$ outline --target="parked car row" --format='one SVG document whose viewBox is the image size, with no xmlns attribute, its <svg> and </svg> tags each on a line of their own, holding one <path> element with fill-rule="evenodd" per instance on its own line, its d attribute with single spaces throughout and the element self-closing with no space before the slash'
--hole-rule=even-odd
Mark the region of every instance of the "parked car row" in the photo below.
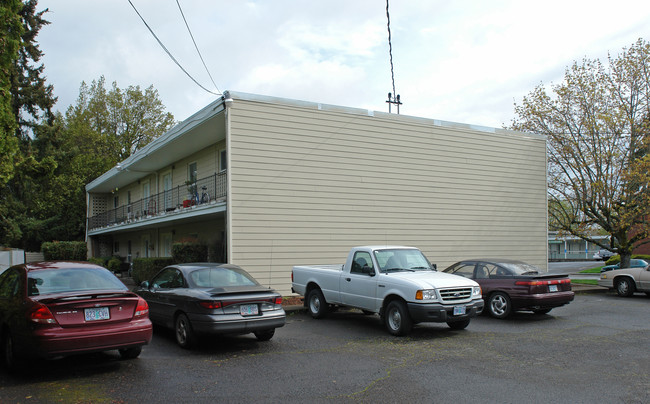
<svg viewBox="0 0 650 404">
<path fill-rule="evenodd" d="M 274 337 L 275 329 L 285 325 L 286 315 L 282 306 L 282 296 L 272 289 L 260 285 L 251 275 L 237 265 L 208 263 L 179 264 L 165 267 L 149 281 L 145 281 L 132 292 L 112 273 L 103 267 L 85 262 L 62 262 L 23 263 L 0 273 L 0 353 L 7 368 L 15 369 L 25 357 L 34 356 L 49 358 L 98 351 L 117 350 L 123 359 L 136 358 L 152 337 L 152 322 L 174 330 L 177 343 L 184 348 L 190 348 L 201 334 L 254 334 L 259 341 L 266 341 Z M 432 277 L 438 271 L 418 250 L 411 247 L 355 247 L 344 266 L 293 267 L 307 272 L 309 279 L 301 290 L 306 297 L 305 304 L 314 318 L 321 318 L 334 305 L 358 307 L 368 314 L 379 313 L 387 328 L 393 335 L 405 335 L 413 324 L 422 321 L 447 322 L 451 328 L 462 329 L 485 308 L 491 316 L 502 319 L 517 311 L 527 310 L 542 315 L 574 300 L 568 275 L 547 275 L 535 267 L 520 261 L 501 259 L 476 259 L 459 261 Z M 639 290 L 650 295 L 650 268 L 647 261 L 634 259 L 632 268 L 605 267 L 598 282 L 600 286 L 616 289 L 619 295 L 628 296 Z M 375 293 L 364 297 L 364 293 L 378 288 L 388 291 L 382 302 Z M 413 302 L 401 300 L 402 291 L 413 294 Z M 321 290 L 328 284 L 328 277 L 332 278 L 332 291 Z M 292 286 L 297 285 L 292 272 Z"/>
<path fill-rule="evenodd" d="M 282 296 L 271 289 L 262 286 L 247 272 L 234 265 L 208 263 L 175 265 L 164 268 L 149 282 L 144 282 L 135 292 L 131 292 L 112 272 L 100 266 L 85 262 L 41 262 L 13 266 L 0 275 L 0 351 L 5 367 L 12 371 L 21 366 L 28 357 L 50 358 L 117 349 L 123 359 L 135 359 L 152 339 L 152 322 L 174 329 L 178 345 L 189 348 L 200 334 L 241 334 L 252 333 L 262 342 L 272 338 L 276 328 L 285 325 L 285 313 L 282 307 Z"/>
</svg>

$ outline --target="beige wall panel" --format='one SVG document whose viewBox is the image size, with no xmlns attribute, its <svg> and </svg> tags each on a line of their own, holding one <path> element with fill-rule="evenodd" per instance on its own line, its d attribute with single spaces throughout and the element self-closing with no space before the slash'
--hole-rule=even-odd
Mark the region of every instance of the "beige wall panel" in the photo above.
<svg viewBox="0 0 650 404">
<path fill-rule="evenodd" d="M 546 269 L 546 170 L 545 141 L 539 137 L 496 130 L 491 133 L 466 127 L 446 127 L 434 125 L 435 121 L 382 114 L 371 116 L 235 100 L 231 116 L 231 207 L 232 262 L 246 268 L 263 283 L 289 294 L 291 266 L 301 264 L 343 264 L 351 246 L 369 244 L 401 244 L 419 246 L 441 269 L 462 258 L 487 256 L 522 259 Z"/>
</svg>

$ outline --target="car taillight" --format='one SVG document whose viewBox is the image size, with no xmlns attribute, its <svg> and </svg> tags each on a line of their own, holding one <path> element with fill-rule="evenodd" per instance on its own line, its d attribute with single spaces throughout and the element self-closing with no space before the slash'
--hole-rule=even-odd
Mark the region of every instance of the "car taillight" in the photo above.
<svg viewBox="0 0 650 404">
<path fill-rule="evenodd" d="M 56 320 L 49 309 L 45 305 L 38 303 L 33 310 L 29 312 L 29 317 L 32 322 L 43 324 L 57 324 Z"/>
<path fill-rule="evenodd" d="M 198 304 L 204 308 L 209 309 L 218 309 L 222 308 L 222 305 L 220 301 L 202 301 Z"/>
<path fill-rule="evenodd" d="M 134 317 L 139 317 L 148 316 L 149 309 L 147 303 L 143 298 L 139 298 Z"/>
<path fill-rule="evenodd" d="M 280 305 L 282 304 L 282 300 L 283 300 L 281 296 L 280 297 L 276 297 L 274 301 L 274 302 L 276 305 Z"/>
<path fill-rule="evenodd" d="M 524 281 L 516 281 L 515 283 L 516 285 L 525 286 L 549 285 L 565 284 L 570 283 L 570 279 L 566 278 L 568 279 L 556 280 L 546 280 Z"/>
</svg>

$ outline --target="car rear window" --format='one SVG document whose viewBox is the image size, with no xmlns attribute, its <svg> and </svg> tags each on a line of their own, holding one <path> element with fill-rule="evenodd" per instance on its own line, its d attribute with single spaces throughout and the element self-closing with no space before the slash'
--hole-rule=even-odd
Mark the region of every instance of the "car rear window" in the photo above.
<svg viewBox="0 0 650 404">
<path fill-rule="evenodd" d="M 57 268 L 55 269 L 45 269 L 28 272 L 28 295 L 31 296 L 70 292 L 98 290 L 129 290 L 122 282 L 106 269 L 100 268 L 83 268 L 65 269 Z"/>
<path fill-rule="evenodd" d="M 191 272 L 189 277 L 194 284 L 198 287 L 213 288 L 221 287 L 246 286 L 259 285 L 246 271 L 230 268 L 218 267 L 216 268 L 209 268 L 199 269 Z"/>
<path fill-rule="evenodd" d="M 541 273 L 540 269 L 534 265 L 523 263 L 500 263 L 500 265 L 512 271 L 514 275 L 532 275 Z"/>
</svg>

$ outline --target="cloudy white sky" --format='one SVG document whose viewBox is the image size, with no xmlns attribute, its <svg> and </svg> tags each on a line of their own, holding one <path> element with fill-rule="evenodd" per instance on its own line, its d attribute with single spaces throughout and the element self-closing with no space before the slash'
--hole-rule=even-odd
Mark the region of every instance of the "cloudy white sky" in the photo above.
<svg viewBox="0 0 650 404">
<path fill-rule="evenodd" d="M 529 1 L 513 0 L 390 0 L 390 21 L 396 89 L 402 100 L 401 114 L 494 127 L 508 125 L 514 117 L 513 106 L 538 84 L 560 83 L 567 66 L 586 57 L 605 60 L 609 51 L 614 56 L 640 38 L 650 40 L 650 2 L 646 0 L 590 1 L 564 0 Z M 210 72 L 220 91 L 230 90 L 383 111 L 387 111 L 387 94 L 392 91 L 385 0 L 259 0 L 255 1 L 219 0 L 178 0 Z M 80 84 L 105 76 L 107 83 L 116 82 L 121 89 L 135 84 L 143 88 L 154 85 L 167 109 L 180 121 L 217 98 L 196 85 L 177 67 L 154 39 L 127 0 L 39 0 L 38 10 L 49 8 L 46 18 L 52 23 L 42 29 L 37 39 L 44 54 L 45 75 L 58 97 L 57 109 L 63 112 L 77 99 Z M 210 91 L 217 92 L 200 60 L 175 0 L 130 0 L 170 52 L 195 79 Z"/>
</svg>

